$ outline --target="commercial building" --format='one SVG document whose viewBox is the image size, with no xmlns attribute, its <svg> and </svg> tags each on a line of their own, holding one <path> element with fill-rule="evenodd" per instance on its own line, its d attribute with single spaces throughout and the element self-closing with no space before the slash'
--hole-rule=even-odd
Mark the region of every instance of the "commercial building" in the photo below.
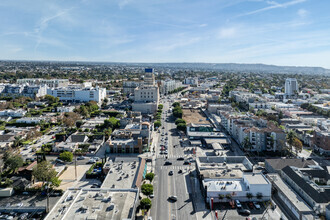
<svg viewBox="0 0 330 220">
<path fill-rule="evenodd" d="M 262 173 L 252 173 L 252 163 L 245 157 L 227 156 L 229 157 L 219 157 L 213 156 L 211 157 L 196 157 L 196 163 L 197 171 L 202 188 L 202 191 L 205 197 L 207 203 L 213 202 L 228 202 L 237 199 L 241 201 L 266 201 L 270 200 L 271 194 L 271 184 Z"/>
<path fill-rule="evenodd" d="M 47 90 L 47 94 L 52 96 L 57 97 L 63 102 L 83 102 L 96 101 L 97 103 L 101 103 L 106 97 L 106 90 L 105 88 L 93 87 L 87 87 L 83 88 L 77 87 L 62 87 L 60 88 L 55 88 L 49 89 Z"/>
<path fill-rule="evenodd" d="M 135 218 L 135 214 L 138 198 L 139 189 L 123 189 L 101 188 L 92 189 L 88 188 L 69 188 L 63 195 L 46 217 L 45 220 L 54 220 L 77 219 L 106 219 L 121 220 L 125 219 L 129 220 Z"/>
<path fill-rule="evenodd" d="M 219 131 L 218 131 L 210 124 L 197 124 L 191 123 L 187 125 L 186 130 L 187 135 L 189 140 L 202 140 L 205 138 L 226 138 L 227 136 L 223 133 Z"/>
<path fill-rule="evenodd" d="M 282 169 L 282 177 L 288 185 L 294 189 L 296 193 L 300 195 L 309 206 L 313 208 L 314 212 L 317 214 L 325 214 L 326 208 L 330 201 L 330 176 L 329 171 L 327 167 L 315 166 L 310 166 L 306 168 L 299 168 L 292 166 L 288 166 Z"/>
<path fill-rule="evenodd" d="M 123 84 L 123 93 L 126 94 L 130 94 L 134 93 L 134 90 L 139 87 L 142 83 L 141 82 L 133 81 L 124 81 Z"/>
<path fill-rule="evenodd" d="M 19 79 L 17 80 L 17 84 L 23 85 L 21 84 L 38 85 L 46 86 L 49 88 L 66 87 L 69 85 L 69 80 L 67 79 L 50 79 L 32 78 L 28 78 L 24 79 Z"/>
<path fill-rule="evenodd" d="M 157 110 L 159 99 L 159 89 L 155 82 L 154 74 L 152 69 L 145 69 L 146 74 L 144 78 L 144 84 L 134 90 L 134 102 L 132 106 L 133 111 L 138 111 L 142 113 L 143 114 L 152 114 L 156 112 Z"/>
<path fill-rule="evenodd" d="M 315 218 L 313 210 L 285 181 L 283 181 L 279 174 L 277 174 L 271 173 L 273 174 L 268 174 L 267 177 L 270 181 L 275 192 L 274 191 L 273 197 L 277 199 L 275 200 L 280 200 L 284 205 L 283 207 L 286 211 L 290 213 L 291 219 L 300 220 L 314 220 Z"/>
<path fill-rule="evenodd" d="M 297 80 L 294 78 L 287 78 L 285 82 L 285 95 L 288 99 L 289 98 L 293 96 L 298 95 L 299 91 L 298 84 Z"/>
</svg>

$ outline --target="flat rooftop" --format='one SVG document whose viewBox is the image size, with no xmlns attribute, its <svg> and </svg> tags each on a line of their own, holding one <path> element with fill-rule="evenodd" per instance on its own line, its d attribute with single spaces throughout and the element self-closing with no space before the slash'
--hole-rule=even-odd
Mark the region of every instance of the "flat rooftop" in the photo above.
<svg viewBox="0 0 330 220">
<path fill-rule="evenodd" d="M 183 117 L 182 117 L 186 122 L 187 124 L 191 123 L 196 124 L 210 124 L 210 123 L 207 119 L 199 109 L 182 109 L 183 113 Z"/>
<path fill-rule="evenodd" d="M 313 212 L 313 210 L 307 204 L 290 186 L 286 184 L 278 174 L 269 174 L 267 175 L 272 183 L 282 194 L 286 196 L 286 197 L 290 202 L 290 203 L 294 205 L 297 210 L 301 212 Z"/>
<path fill-rule="evenodd" d="M 242 180 L 223 179 L 220 181 L 203 181 L 204 188 L 206 185 L 207 187 L 207 191 L 210 192 L 214 191 L 217 192 L 225 191 L 229 192 L 238 191 L 236 192 L 242 191 L 246 191 L 246 187 Z"/>
<path fill-rule="evenodd" d="M 138 172 L 139 162 L 139 158 L 130 158 L 118 157 L 113 161 L 109 160 L 104 166 L 109 168 L 109 171 L 101 187 L 102 188 L 113 188 L 117 189 L 128 188 L 132 188 L 134 187 Z"/>
<path fill-rule="evenodd" d="M 266 178 L 265 176 L 260 173 L 246 173 L 245 172 L 244 177 L 250 184 L 256 184 L 254 185 L 263 184 L 270 184 L 270 183 Z"/>
<path fill-rule="evenodd" d="M 252 170 L 252 163 L 244 156 L 228 156 L 224 157 L 214 156 L 204 156 L 200 157 L 197 157 L 196 160 L 197 167 L 199 171 L 204 170 L 225 169 L 238 169 L 242 171 L 251 170 Z"/>
<path fill-rule="evenodd" d="M 135 213 L 136 203 L 138 196 L 138 189 L 120 189 L 122 190 L 114 189 L 85 189 L 69 189 L 65 193 L 46 217 L 45 220 L 49 220 L 70 219 L 70 220 L 81 219 L 95 220 L 110 219 L 120 220 L 125 219 L 133 219 Z"/>
</svg>

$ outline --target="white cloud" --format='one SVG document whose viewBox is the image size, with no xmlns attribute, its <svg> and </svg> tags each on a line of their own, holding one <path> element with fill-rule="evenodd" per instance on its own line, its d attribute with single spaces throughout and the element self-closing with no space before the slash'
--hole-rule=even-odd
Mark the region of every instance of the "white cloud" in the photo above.
<svg viewBox="0 0 330 220">
<path fill-rule="evenodd" d="M 231 28 L 224 28 L 220 29 L 218 34 L 218 38 L 231 38 L 237 36 L 237 29 L 233 27 L 229 27 Z"/>
<path fill-rule="evenodd" d="M 303 18 L 307 16 L 308 15 L 308 11 L 304 9 L 299 9 L 297 13 L 300 18 Z"/>
<path fill-rule="evenodd" d="M 267 1 L 267 4 L 271 5 L 260 9 L 259 9 L 242 14 L 237 17 L 245 16 L 250 15 L 251 15 L 259 13 L 270 10 L 280 8 L 284 8 L 301 3 L 305 2 L 307 0 L 293 0 L 283 3 L 278 3 L 274 1 Z"/>
</svg>

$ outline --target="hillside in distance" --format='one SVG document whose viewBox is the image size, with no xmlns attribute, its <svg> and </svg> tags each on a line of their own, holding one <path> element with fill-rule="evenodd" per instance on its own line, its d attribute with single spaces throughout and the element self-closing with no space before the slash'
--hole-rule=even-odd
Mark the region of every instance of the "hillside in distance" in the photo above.
<svg viewBox="0 0 330 220">
<path fill-rule="evenodd" d="M 227 63 L 139 63 L 134 65 L 141 65 L 157 67 L 162 67 L 182 69 L 208 70 L 216 71 L 231 72 L 242 72 L 246 73 L 250 72 L 259 73 L 268 73 L 289 74 L 305 74 L 326 75 L 330 75 L 330 69 L 326 69 L 321 67 L 312 67 L 290 66 L 281 66 L 261 64 L 249 64 Z"/>
</svg>

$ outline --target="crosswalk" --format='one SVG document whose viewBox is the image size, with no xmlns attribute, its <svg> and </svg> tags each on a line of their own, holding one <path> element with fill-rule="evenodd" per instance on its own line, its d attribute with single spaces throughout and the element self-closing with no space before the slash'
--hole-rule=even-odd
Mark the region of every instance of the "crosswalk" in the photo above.
<svg viewBox="0 0 330 220">
<path fill-rule="evenodd" d="M 160 158 L 164 158 L 164 160 L 167 156 L 168 159 L 174 159 L 182 157 L 186 159 L 188 158 L 188 155 L 157 155 L 157 159 Z"/>
<path fill-rule="evenodd" d="M 176 170 L 189 171 L 189 165 L 179 166 L 172 165 L 170 166 L 161 166 L 160 169 L 163 170 Z"/>
</svg>

